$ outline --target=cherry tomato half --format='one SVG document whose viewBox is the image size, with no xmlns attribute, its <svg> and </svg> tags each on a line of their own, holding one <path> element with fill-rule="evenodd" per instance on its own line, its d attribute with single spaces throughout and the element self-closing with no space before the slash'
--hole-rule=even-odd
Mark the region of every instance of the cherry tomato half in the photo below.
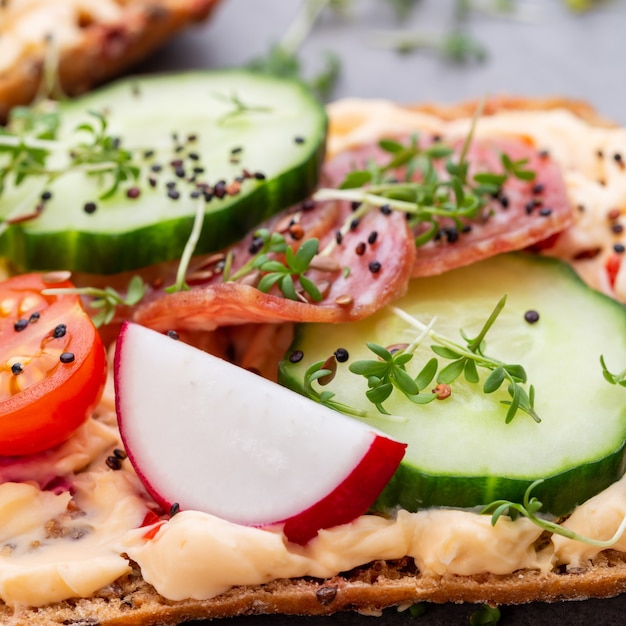
<svg viewBox="0 0 626 626">
<path fill-rule="evenodd" d="M 74 287 L 69 281 L 46 283 L 41 274 L 29 274 L 14 277 L 0 283 L 0 455 L 22 455 L 45 450 L 67 439 L 85 420 L 99 402 L 106 378 L 106 358 L 101 338 L 76 295 L 43 296 L 41 291 L 47 288 L 63 288 Z"/>
</svg>

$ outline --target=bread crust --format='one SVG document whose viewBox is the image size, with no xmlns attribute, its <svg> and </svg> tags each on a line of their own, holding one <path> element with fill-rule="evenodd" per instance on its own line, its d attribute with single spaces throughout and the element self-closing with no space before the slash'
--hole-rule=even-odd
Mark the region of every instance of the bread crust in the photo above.
<svg viewBox="0 0 626 626">
<path fill-rule="evenodd" d="M 559 109 L 566 109 L 591 125 L 606 127 L 616 127 L 615 123 L 599 114 L 594 108 L 584 101 L 558 97 L 546 98 L 526 98 L 501 94 L 487 99 L 483 104 L 482 115 L 490 116 L 507 111 L 547 111 Z M 477 109 L 481 104 L 481 100 L 468 100 L 460 103 L 449 105 L 433 103 L 427 103 L 407 106 L 408 109 L 430 114 L 440 118 L 445 121 L 450 121 L 461 118 L 472 117 Z"/>
<path fill-rule="evenodd" d="M 387 607 L 426 601 L 436 603 L 486 603 L 504 605 L 613 597 L 626 592 L 626 554 L 606 549 L 585 566 L 569 569 L 558 567 L 547 573 L 533 570 L 520 570 L 508 575 L 483 574 L 465 577 L 451 574 L 441 576 L 421 574 L 410 557 L 390 562 L 376 561 L 326 580 L 309 578 L 281 579 L 259 586 L 238 586 L 210 600 L 171 601 L 160 596 L 152 586 L 144 581 L 136 565 L 131 573 L 100 592 L 96 597 L 59 602 L 42 608 L 14 613 L 9 607 L 0 604 L 0 623 L 10 622 L 14 626 L 33 626 L 65 624 L 111 626 L 175 625 L 187 621 L 264 614 L 305 615 L 328 615 L 342 611 L 377 612 Z M 586 103 L 559 98 L 539 100 L 503 96 L 486 101 L 484 114 L 489 115 L 504 111 L 567 109 L 593 125 L 614 126 Z M 445 120 L 472 116 L 478 101 L 468 101 L 457 105 L 411 105 L 406 108 L 429 113 Z"/>
<path fill-rule="evenodd" d="M 613 597 L 626 591 L 626 554 L 608 550 L 600 554 L 596 562 L 572 572 L 556 570 L 546 574 L 536 571 L 521 571 L 506 575 L 485 574 L 466 577 L 449 574 L 441 576 L 420 575 L 410 558 L 389 562 L 377 561 L 330 579 L 318 580 L 307 578 L 274 581 L 265 585 L 236 587 L 210 600 L 169 601 L 162 597 L 135 571 L 101 592 L 98 597 L 66 601 L 14 615 L 11 619 L 12 626 L 75 625 L 124 626 L 173 625 L 192 620 L 264 614 L 307 615 L 328 615 L 342 611 L 377 612 L 387 607 L 426 601 L 436 603 L 487 603 L 504 605 Z M 8 607 L 0 607 L 0 622 L 7 623 L 12 613 Z"/>
<path fill-rule="evenodd" d="M 122 3 L 121 18 L 116 23 L 92 21 L 80 25 L 79 39 L 69 45 L 59 42 L 59 56 L 58 75 L 62 93 L 69 95 L 77 95 L 121 73 L 144 59 L 160 45 L 177 32 L 191 23 L 203 20 L 213 11 L 219 0 L 127 0 Z M 27 46 L 11 66 L 0 72 L 0 122 L 4 120 L 12 106 L 31 103 L 39 91 L 43 72 L 46 44 L 44 40 Z M 38 5 L 44 9 L 46 2 L 42 2 Z"/>
</svg>

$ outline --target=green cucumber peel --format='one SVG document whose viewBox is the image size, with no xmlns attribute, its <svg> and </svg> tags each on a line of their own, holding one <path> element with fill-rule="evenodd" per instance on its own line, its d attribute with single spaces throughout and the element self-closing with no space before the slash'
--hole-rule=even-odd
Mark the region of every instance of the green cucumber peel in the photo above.
<svg viewBox="0 0 626 626">
<path fill-rule="evenodd" d="M 194 254 L 217 252 L 238 241 L 271 216 L 310 197 L 319 176 L 324 153 L 327 118 L 322 106 L 302 84 L 237 69 L 142 77 L 117 81 L 76 99 L 32 107 L 17 110 L 6 127 L 0 130 L 0 254 L 10 259 L 16 271 L 66 270 L 109 275 L 181 258 L 196 216 L 196 199 L 205 199 L 205 214 Z M 177 279 L 175 290 L 185 289 L 184 283 Z"/>
</svg>

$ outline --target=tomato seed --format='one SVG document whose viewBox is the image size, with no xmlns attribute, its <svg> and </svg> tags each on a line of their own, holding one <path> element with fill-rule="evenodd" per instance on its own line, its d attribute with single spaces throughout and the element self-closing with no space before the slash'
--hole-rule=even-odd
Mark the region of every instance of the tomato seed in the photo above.
<svg viewBox="0 0 626 626">
<path fill-rule="evenodd" d="M 28 323 L 29 323 L 27 319 L 21 319 L 14 323 L 14 330 L 17 332 L 23 331 L 28 325 Z"/>
<path fill-rule="evenodd" d="M 52 334 L 52 337 L 56 339 L 57 338 L 61 338 L 65 336 L 67 329 L 66 325 L 64 324 L 60 324 L 55 327 L 55 328 Z"/>
<path fill-rule="evenodd" d="M 122 467 L 121 460 L 116 456 L 112 455 L 107 457 L 106 462 L 107 466 L 111 469 L 114 470 L 120 470 Z"/>
</svg>

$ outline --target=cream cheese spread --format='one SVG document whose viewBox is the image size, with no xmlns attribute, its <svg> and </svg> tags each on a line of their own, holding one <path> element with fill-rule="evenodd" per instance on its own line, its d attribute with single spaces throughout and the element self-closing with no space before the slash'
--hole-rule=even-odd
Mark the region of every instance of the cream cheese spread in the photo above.
<svg viewBox="0 0 626 626">
<path fill-rule="evenodd" d="M 107 467 L 105 458 L 121 445 L 116 426 L 112 386 L 109 382 L 98 411 L 71 439 L 55 449 L 18 462 L 0 462 L 0 598 L 10 606 L 39 606 L 67 598 L 92 595 L 128 571 L 130 558 L 140 565 L 143 577 L 169 600 L 212 598 L 235 585 L 264 583 L 277 578 L 308 576 L 325 578 L 377 559 L 413 557 L 422 575 L 495 573 L 506 574 L 522 569 L 549 571 L 555 564 L 582 565 L 597 554 L 599 548 L 554 536 L 542 549 L 537 547 L 542 530 L 523 517 L 514 521 L 502 516 L 494 526 L 490 518 L 469 510 L 435 509 L 412 513 L 401 511 L 392 519 L 367 514 L 350 524 L 322 531 L 305 547 L 288 543 L 279 528 L 262 529 L 240 526 L 196 511 L 185 511 L 147 528 L 142 525 L 154 508 L 127 460 L 118 471 Z M 523 134 L 540 149 L 547 149 L 562 166 L 569 193 L 576 210 L 576 224 L 557 240 L 549 252 L 570 261 L 591 284 L 626 301 L 626 269 L 620 269 L 613 289 L 604 271 L 604 261 L 620 238 L 607 224 L 607 212 L 617 209 L 616 221 L 626 209 L 626 176 L 614 155 L 626 153 L 626 130 L 591 127 L 566 111 L 504 113 L 480 120 L 476 132 L 487 135 Z M 450 136 L 466 134 L 469 121 L 446 123 L 430 115 L 407 111 L 387 102 L 346 100 L 330 105 L 331 133 L 329 146 L 330 154 L 377 137 L 413 129 Z M 626 478 L 577 508 L 565 525 L 583 534 L 604 540 L 611 535 L 626 514 Z M 595 258 L 581 259 L 585 252 L 599 248 Z M 626 537 L 614 547 L 626 551 Z"/>
</svg>

